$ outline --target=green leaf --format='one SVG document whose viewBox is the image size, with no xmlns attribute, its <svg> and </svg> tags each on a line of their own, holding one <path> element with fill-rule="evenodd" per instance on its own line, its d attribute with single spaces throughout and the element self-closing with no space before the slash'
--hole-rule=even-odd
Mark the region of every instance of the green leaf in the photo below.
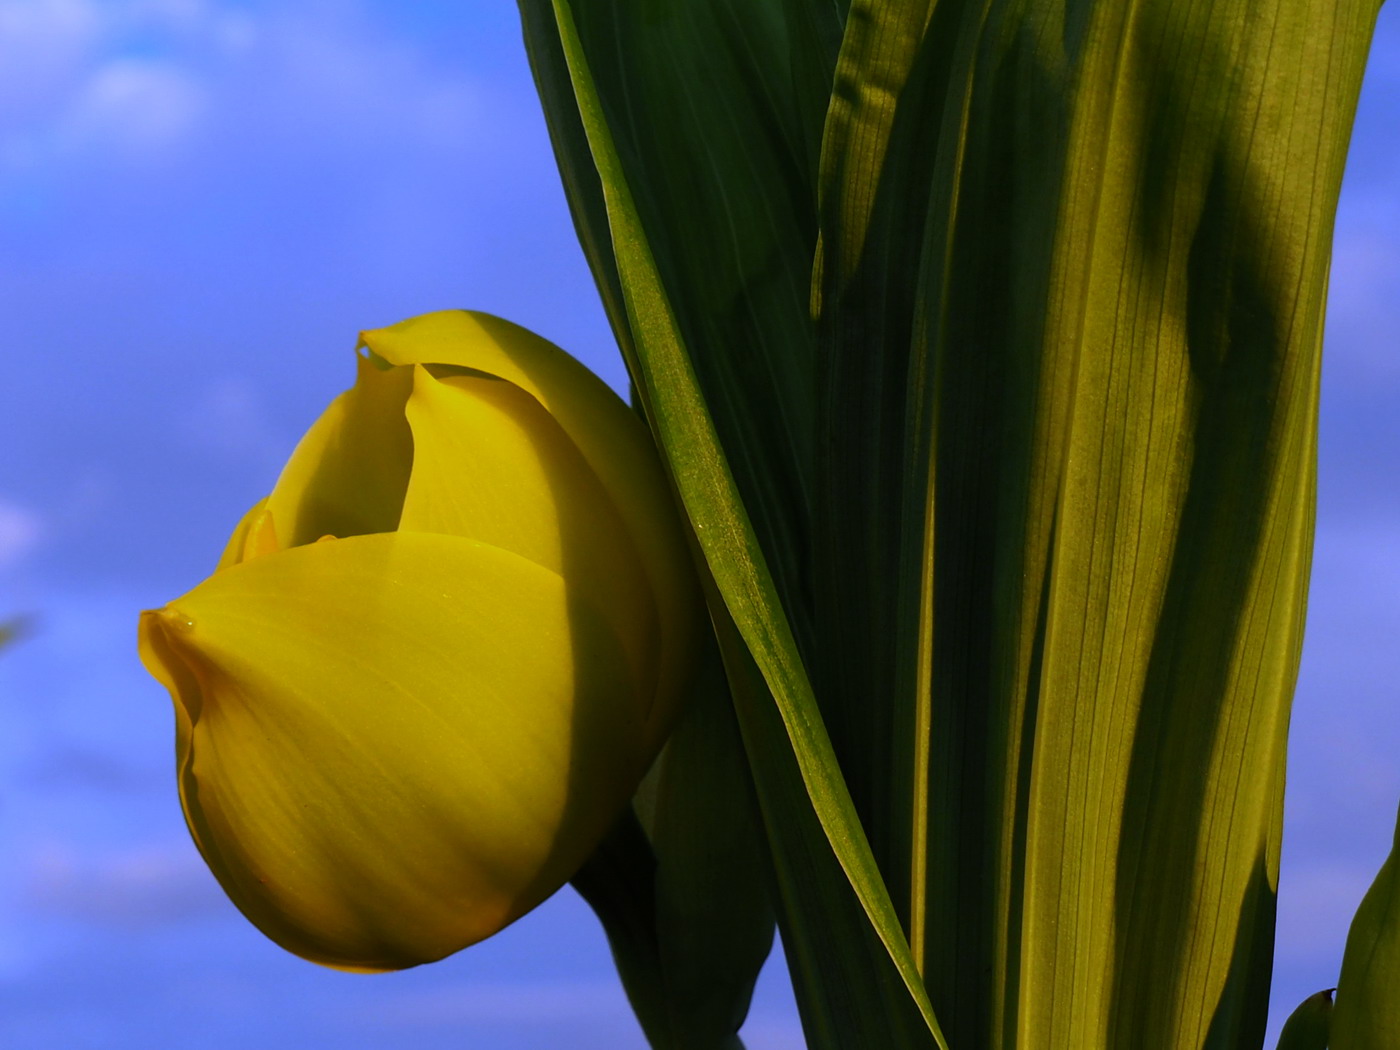
<svg viewBox="0 0 1400 1050">
<path fill-rule="evenodd" d="M 686 183 L 711 213 L 687 198 L 667 208 L 634 200 L 632 172 L 648 170 L 634 122 L 644 120 L 644 94 L 612 83 L 610 111 L 592 74 L 585 38 L 611 59 L 626 28 L 714 29 L 694 20 L 628 17 L 590 5 L 582 34 L 575 26 L 573 5 L 554 4 L 558 35 L 604 196 L 614 254 L 627 309 L 629 366 L 721 597 L 765 683 L 764 695 L 748 692 L 735 704 L 776 705 L 784 731 L 783 749 L 794 757 L 789 782 L 803 786 L 803 809 L 813 812 L 842 873 L 838 881 L 818 874 L 823 899 L 854 892 L 865 922 L 847 940 L 873 926 L 908 995 L 919 1006 L 929 1033 L 937 1030 L 919 977 L 847 794 L 804 669 L 787 613 L 803 610 L 795 589 L 803 579 L 793 566 L 802 556 L 811 430 L 803 415 L 810 412 L 810 336 L 804 281 L 794 281 L 790 260 L 811 244 L 800 220 L 803 183 L 765 165 L 747 165 L 753 134 L 729 148 L 727 164 L 743 163 L 744 181 L 756 183 L 747 196 L 731 196 L 722 179 L 719 198 L 706 197 L 708 183 Z M 890 1023 L 875 1012 L 884 994 L 857 994 L 861 984 L 877 990 L 889 984 L 883 968 L 853 974 L 857 986 L 842 990 L 850 1032 L 879 1035 Z M 668 240 L 665 218 L 677 214 L 700 216 L 723 235 L 708 231 L 693 244 Z M 686 60 L 684 47 L 666 48 L 664 36 L 653 49 L 632 41 L 620 53 L 627 58 L 644 51 L 666 76 Z M 646 123 L 647 132 L 675 145 L 683 160 L 702 142 L 699 172 L 716 163 L 707 136 L 675 141 L 667 129 Z M 722 95 L 717 115 L 696 124 L 726 142 L 719 118 L 749 129 L 752 115 Z M 764 111 L 784 130 L 772 140 L 800 144 L 799 121 L 787 120 L 781 106 Z M 768 568 L 767 551 L 779 560 L 789 590 L 785 602 Z M 708 347 L 743 346 L 747 353 L 693 353 L 687 339 Z M 684 288 L 685 318 L 673 308 L 670 287 Z M 727 46 L 754 44 L 753 38 L 729 33 Z M 612 128 L 634 129 L 619 148 Z M 732 341 L 716 321 L 739 324 Z M 537 61 L 548 60 L 547 48 L 531 46 Z M 724 84 L 724 65 L 706 74 Z M 661 180 L 637 178 L 655 193 Z M 702 391 L 700 371 L 708 367 L 709 386 Z M 696 258 L 714 264 L 705 272 L 696 269 Z M 821 923 L 821 914 L 810 914 L 802 922 Z M 622 59 L 605 70 L 615 78 Z M 727 667 L 737 654 L 733 646 L 726 653 Z M 731 428 L 722 440 L 718 420 Z M 735 475 L 746 480 L 742 498 Z M 541 25 L 538 12 L 525 25 Z"/>
<path fill-rule="evenodd" d="M 703 348 L 690 361 L 764 556 L 770 564 L 785 611 L 801 637 L 806 607 L 798 588 L 807 551 L 806 524 L 811 498 L 813 454 L 813 331 L 808 311 L 808 275 L 815 237 L 815 194 L 809 156 L 814 156 L 827 89 L 820 77 L 822 41 L 834 38 L 835 9 L 802 3 L 692 2 L 665 5 L 585 3 L 573 10 L 579 54 L 594 56 L 589 71 L 598 118 L 605 126 L 660 288 L 674 290 L 667 307 L 687 346 Z M 556 151 L 574 157 L 563 174 L 584 167 L 572 145 L 556 137 Z M 546 64 L 557 41 L 534 46 L 536 68 Z M 584 200 L 592 193 L 586 177 L 570 194 Z M 606 300 L 610 294 L 608 273 L 596 271 Z M 589 241 L 602 238 L 590 216 Z M 622 344 L 638 338 L 628 330 Z"/>
<path fill-rule="evenodd" d="M 1400 823 L 1398 819 L 1393 848 L 1357 910 L 1348 935 L 1331 1026 L 1331 1050 L 1389 1050 L 1400 1045 Z"/>
<path fill-rule="evenodd" d="M 1272 946 L 1285 732 L 1300 646 L 1311 540 L 1318 367 L 1331 223 L 1376 0 L 941 1 L 935 5 L 854 0 L 848 20 L 822 157 L 822 263 L 813 282 L 823 369 L 814 550 L 819 568 L 815 636 L 831 645 L 813 675 L 851 791 L 951 1045 L 982 1049 L 1249 1047 L 1262 1043 Z"/>
<path fill-rule="evenodd" d="M 593 910 L 603 927 L 631 1007 L 654 1050 L 674 1050 L 672 1013 L 662 965 L 656 927 L 655 855 L 634 812 L 629 808 L 571 880 L 571 884 Z"/>
<path fill-rule="evenodd" d="M 606 300 L 612 264 L 624 306 L 619 338 L 723 601 L 711 604 L 773 856 L 778 905 L 808 1032 L 828 1046 L 878 1029 L 867 1008 L 885 993 L 830 956 L 865 958 L 872 929 L 935 1033 L 918 970 L 954 1046 L 982 1049 L 1251 1047 L 1262 1044 L 1272 942 L 1285 734 L 1299 651 L 1311 544 L 1319 348 L 1332 215 L 1377 0 L 853 0 L 848 11 L 818 3 L 558 3 L 535 62 L 564 62 L 576 105 L 541 91 L 576 126 L 554 138 L 578 172 L 583 140 L 599 178 L 564 176 L 595 242 L 605 215 L 614 256 L 594 265 Z M 829 843 L 866 919 L 852 923 L 830 869 Z M 813 151 L 814 90 L 832 70 L 820 150 Z"/>
<path fill-rule="evenodd" d="M 935 155 L 926 141 L 939 115 L 916 80 L 931 3 L 874 4 L 856 0 L 843 39 L 826 124 L 819 174 L 820 240 L 812 282 L 812 301 L 818 317 L 819 390 L 817 490 L 813 526 L 813 580 L 816 635 L 831 642 L 816 648 L 813 670 L 818 695 L 844 773 L 916 959 L 923 966 L 923 863 L 928 712 L 909 682 L 900 682 L 899 649 L 918 627 L 918 605 L 908 609 L 907 587 L 920 579 L 921 562 L 903 566 L 905 491 L 927 473 L 905 448 L 910 429 L 905 419 L 910 344 L 917 300 L 921 218 Z"/>
<path fill-rule="evenodd" d="M 843 1050 L 848 1047 L 881 1046 L 912 1048 L 947 1045 L 928 1026 L 892 964 L 880 930 L 870 921 L 860 901 L 847 890 L 845 876 L 808 796 L 782 720 L 768 695 L 764 680 L 731 620 L 717 617 L 716 626 L 772 854 L 775 899 L 788 964 L 808 1045 L 816 1050 Z"/>
<path fill-rule="evenodd" d="M 1314 994 L 1303 1001 L 1288 1018 L 1280 1035 L 1276 1050 L 1327 1050 L 1330 1020 L 1333 1009 L 1333 989 Z"/>
<path fill-rule="evenodd" d="M 717 651 L 709 648 L 689 704 L 629 810 L 572 882 L 601 920 L 631 1004 L 652 1046 L 677 1050 L 743 1050 L 738 1034 L 747 1014 L 753 987 L 772 944 L 774 920 L 768 898 L 767 848 L 761 834 L 757 808 Z"/>
<path fill-rule="evenodd" d="M 737 1035 L 747 1013 L 753 987 L 772 945 L 774 921 L 768 893 L 768 857 L 748 768 L 717 651 L 712 651 L 701 687 L 638 794 L 636 807 L 656 857 L 655 902 L 660 969 L 666 981 L 675 1046 L 696 1048 L 741 1047 Z"/>
</svg>

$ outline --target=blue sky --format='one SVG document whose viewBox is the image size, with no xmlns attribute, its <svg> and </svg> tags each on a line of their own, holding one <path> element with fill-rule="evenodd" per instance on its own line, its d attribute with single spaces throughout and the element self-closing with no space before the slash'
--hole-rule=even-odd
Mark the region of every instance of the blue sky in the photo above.
<svg viewBox="0 0 1400 1050">
<path fill-rule="evenodd" d="M 169 701 L 134 658 L 134 612 L 176 596 L 204 576 L 236 517 L 268 488 L 301 431 L 351 378 L 355 331 L 452 305 L 499 312 L 563 344 L 616 385 L 624 376 L 572 234 L 518 37 L 513 5 L 201 0 L 0 0 L 0 326 L 6 342 L 0 432 L 0 611 L 34 611 L 37 633 L 0 659 L 0 1045 L 22 1048 L 321 1046 L 375 1050 L 413 1038 L 422 1048 L 642 1047 L 595 923 L 568 891 L 494 940 L 432 967 L 371 979 L 338 974 L 297 961 L 262 939 L 228 905 L 187 839 L 174 795 Z M 1400 11 L 1384 11 L 1339 216 L 1324 383 L 1318 540 L 1307 647 L 1295 711 L 1281 889 L 1276 1013 L 1334 981 L 1347 921 L 1388 846 L 1400 792 L 1400 489 L 1394 464 L 1400 460 L 1400 184 Z M 786 1050 L 802 1045 L 781 973 L 766 976 L 747 1034 L 752 1050 Z"/>
</svg>

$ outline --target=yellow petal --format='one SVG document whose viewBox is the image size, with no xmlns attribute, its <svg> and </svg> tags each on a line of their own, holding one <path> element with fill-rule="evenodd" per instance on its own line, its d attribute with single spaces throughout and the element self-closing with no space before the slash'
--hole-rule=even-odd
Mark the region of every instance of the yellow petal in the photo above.
<svg viewBox="0 0 1400 1050">
<path fill-rule="evenodd" d="M 572 441 L 534 398 L 514 384 L 490 377 L 455 375 L 437 379 L 421 366 L 414 366 L 414 386 L 405 411 L 415 440 L 413 465 L 399 531 L 435 532 L 472 538 L 514 552 L 564 577 L 572 592 L 584 595 L 608 618 L 637 671 L 638 693 L 649 711 L 657 682 L 657 610 L 630 534 L 609 497 Z"/>
<path fill-rule="evenodd" d="M 607 625 L 554 573 L 506 551 L 451 536 L 404 533 L 360 536 L 285 550 L 221 571 L 166 609 L 142 614 L 142 661 L 176 698 L 181 795 L 192 835 L 229 896 L 262 931 L 291 951 L 327 965 L 360 970 L 394 969 L 431 961 L 487 936 L 540 902 L 573 873 L 627 801 L 650 756 L 642 753 L 627 663 Z"/>
<path fill-rule="evenodd" d="M 327 534 L 345 536 L 392 531 L 398 524 L 412 456 L 412 439 L 402 412 L 411 388 L 410 369 L 381 369 L 361 356 L 355 386 L 338 397 L 308 431 L 291 455 L 266 504 L 276 520 L 278 537 L 285 546 L 301 546 Z"/>
<path fill-rule="evenodd" d="M 621 513 L 644 565 L 658 603 L 663 634 L 661 694 L 674 695 L 689 672 L 700 604 L 686 544 L 667 480 L 646 427 L 627 405 L 588 369 L 552 343 L 506 320 L 477 311 L 441 311 L 417 316 L 391 326 L 361 333 L 361 343 L 392 365 L 443 364 L 480 371 L 510 381 L 533 396 L 570 436 Z"/>
<path fill-rule="evenodd" d="M 275 531 L 271 530 L 269 517 L 265 512 L 268 498 L 264 497 L 255 504 L 243 517 L 235 528 L 224 550 L 216 567 L 216 572 L 245 560 L 250 548 L 266 554 L 266 533 L 270 532 L 275 550 Z"/>
</svg>

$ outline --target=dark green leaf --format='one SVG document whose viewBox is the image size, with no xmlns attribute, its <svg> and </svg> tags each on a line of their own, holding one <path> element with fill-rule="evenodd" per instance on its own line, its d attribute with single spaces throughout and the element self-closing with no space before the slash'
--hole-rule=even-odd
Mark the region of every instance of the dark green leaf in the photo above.
<svg viewBox="0 0 1400 1050">
<path fill-rule="evenodd" d="M 1331 1050 L 1389 1050 L 1400 1045 L 1400 822 L 1398 818 L 1392 850 L 1358 908 L 1348 935 L 1331 1026 Z"/>
<path fill-rule="evenodd" d="M 1333 1008 L 1333 989 L 1314 994 L 1303 1001 L 1288 1018 L 1280 1035 L 1277 1050 L 1327 1050 L 1328 1045 L 1330 1020 Z"/>
<path fill-rule="evenodd" d="M 553 9 L 580 116 L 601 181 L 614 256 L 627 310 L 629 367 L 718 589 L 716 615 L 731 616 L 764 681 L 763 695 L 747 692 L 749 702 L 779 713 L 784 734 L 769 745 L 783 748 L 771 761 L 788 783 L 785 799 L 814 819 L 839 866 L 817 867 L 811 877 L 819 899 L 835 900 L 854 892 L 860 923 L 841 940 L 850 944 L 873 929 L 905 990 L 921 1011 L 926 1031 L 937 1031 L 923 989 L 853 810 L 813 698 L 793 632 L 750 516 L 760 522 L 789 587 L 788 608 L 802 609 L 797 597 L 803 544 L 795 531 L 803 522 L 811 429 L 798 417 L 810 411 L 810 396 L 803 392 L 811 341 L 797 338 L 806 324 L 804 286 L 794 304 L 792 275 L 780 256 L 787 251 L 801 210 L 800 182 L 783 183 L 796 197 L 772 196 L 780 172 L 760 172 L 754 200 L 729 196 L 723 186 L 716 201 L 702 183 L 688 185 L 722 215 L 737 218 L 696 241 L 715 253 L 713 271 L 690 276 L 704 285 L 685 294 L 687 304 L 705 303 L 684 329 L 666 289 L 682 282 L 670 267 L 691 268 L 706 250 L 668 240 L 664 220 L 672 212 L 635 203 L 629 176 L 647 164 L 615 144 L 613 128 L 635 129 L 638 119 L 665 142 L 677 142 L 638 116 L 646 100 L 614 88 L 610 112 L 592 76 L 589 50 L 575 25 L 573 5 L 560 0 Z M 837 1019 L 868 1042 L 890 1029 L 890 1017 L 876 1012 L 889 993 L 860 994 L 859 987 L 889 988 L 885 967 L 853 973 L 856 985 L 840 990 L 850 1016 Z M 668 27 L 676 20 L 642 13 L 630 20 L 609 6 L 587 6 L 598 29 L 622 33 L 621 22 Z M 739 341 L 718 338 L 716 318 L 742 321 Z M 720 112 L 743 129 L 753 117 L 733 107 L 731 98 Z M 698 372 L 713 361 L 720 369 L 703 393 Z M 612 58 L 606 36 L 593 35 L 592 46 Z M 736 429 L 722 442 L 715 417 Z M 803 925 L 818 925 L 826 916 L 804 914 Z M 657 68 L 671 75 L 679 52 Z M 727 668 L 739 654 L 733 645 L 726 652 Z M 750 487 L 741 499 L 736 474 Z M 731 369 L 752 370 L 742 382 Z M 852 915 L 851 909 L 830 908 L 836 916 Z M 709 352 L 692 352 L 687 337 Z M 751 157 L 732 154 L 730 161 L 747 163 Z"/>
</svg>

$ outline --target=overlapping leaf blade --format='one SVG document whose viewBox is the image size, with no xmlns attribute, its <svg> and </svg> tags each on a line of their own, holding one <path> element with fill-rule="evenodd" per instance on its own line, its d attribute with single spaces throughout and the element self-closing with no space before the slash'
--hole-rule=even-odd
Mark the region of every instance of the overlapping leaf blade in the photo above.
<svg viewBox="0 0 1400 1050">
<path fill-rule="evenodd" d="M 767 851 L 752 786 L 717 651 L 709 647 L 690 702 L 629 811 L 572 882 L 602 921 L 633 1010 L 653 1046 L 661 1050 L 744 1050 L 738 1033 L 747 1013 L 753 987 L 772 943 L 774 923 L 768 898 Z"/>
<path fill-rule="evenodd" d="M 1284 738 L 1300 642 L 1311 539 L 1319 340 L 1332 215 L 1376 0 L 942 0 L 624 5 L 522 3 L 543 40 L 531 46 L 582 240 L 718 587 L 717 624 L 768 837 L 807 1030 L 818 1046 L 882 1031 L 869 1005 L 888 1000 L 890 966 L 921 1001 L 920 968 L 954 1047 L 1249 1047 L 1261 1044 L 1271 954 Z M 884 1039 L 918 1039 L 895 1009 Z M 876 943 L 874 981 L 849 982 Z M 856 896 L 840 897 L 831 848 Z M 584 115 L 569 125 L 568 83 Z M 829 106 L 812 91 L 830 74 Z"/>
<path fill-rule="evenodd" d="M 773 941 L 773 913 L 768 899 L 767 852 L 750 777 L 718 655 L 714 652 L 706 693 L 691 704 L 638 796 L 637 808 L 657 856 L 657 907 L 660 960 L 677 1020 L 673 1024 L 677 1046 L 697 1048 L 738 1047 L 737 1033 L 745 1017 L 754 985 Z"/>
<path fill-rule="evenodd" d="M 590 66 L 601 120 L 606 123 L 656 275 L 689 353 L 688 357 L 789 619 L 801 637 L 806 603 L 796 589 L 808 554 L 806 531 L 813 467 L 812 329 L 807 310 L 807 276 L 815 235 L 813 189 L 806 159 L 814 135 L 813 114 L 798 106 L 798 98 L 816 99 L 819 121 L 824 93 L 792 90 L 798 56 L 810 64 L 808 49 L 794 49 L 781 4 L 716 3 L 649 4 L 583 3 L 574 12 L 579 52 L 594 57 Z"/>
<path fill-rule="evenodd" d="M 810 482 L 813 399 L 806 275 L 815 236 L 815 221 L 801 222 L 801 209 L 814 207 L 801 160 L 815 141 L 800 107 L 755 106 L 777 139 L 762 141 L 751 132 L 728 150 L 727 163 L 740 165 L 746 176 L 709 197 L 684 178 L 685 169 L 718 163 L 729 124 L 743 131 L 753 119 L 733 98 L 721 98 L 707 121 L 692 112 L 688 139 L 655 125 L 685 111 L 660 108 L 648 119 L 643 89 L 674 76 L 684 50 L 666 42 L 677 22 L 653 12 L 560 2 L 552 7 L 522 3 L 527 37 L 559 151 L 573 149 L 567 106 L 550 87 L 563 81 L 557 62 L 565 60 L 599 185 L 584 177 L 566 185 L 572 198 L 601 190 L 612 250 L 599 277 L 607 298 L 610 264 L 620 279 L 626 322 L 619 340 L 718 588 L 716 616 L 732 619 L 743 642 L 726 647 L 731 682 L 748 680 L 750 661 L 762 684 L 735 693 L 770 838 L 788 841 L 775 849 L 779 883 L 801 888 L 778 902 L 786 930 L 798 924 L 842 945 L 878 944 L 875 955 L 861 950 L 797 954 L 818 971 L 807 973 L 815 1046 L 859 1045 L 901 1031 L 904 1046 L 933 1045 L 937 1026 L 834 759 L 796 644 L 808 610 L 803 589 Z M 618 55 L 614 45 L 624 27 L 663 30 L 640 51 L 676 59 L 656 66 L 655 80 L 594 81 L 590 54 Z M 633 184 L 663 185 L 673 177 L 693 192 L 663 208 L 632 196 Z M 768 20 L 805 44 L 835 37 L 805 10 L 799 26 Z M 811 55 L 780 62 L 781 80 L 810 74 Z M 576 223 L 595 222 L 598 202 L 574 201 Z M 790 163 L 754 164 L 773 150 L 772 141 L 782 141 Z M 738 99 L 759 102 L 761 91 L 736 75 Z M 800 848 L 806 870 L 794 870 L 792 848 Z M 653 154 L 653 134 L 674 153 Z M 731 36 L 729 44 L 755 45 L 754 36 Z M 628 62 L 618 60 L 605 75 L 617 78 Z M 681 19 L 681 40 L 697 27 Z M 561 170 L 584 169 L 576 157 Z M 583 242 L 604 243 L 594 229 Z M 766 53 L 782 57 L 786 42 Z"/>
<path fill-rule="evenodd" d="M 925 20 L 918 5 L 856 1 L 847 24 L 847 106 L 839 76 L 827 136 L 857 156 L 823 155 L 820 351 L 827 374 L 819 434 L 866 422 L 847 452 L 856 462 L 821 465 L 815 548 L 821 562 L 863 534 L 867 568 L 891 579 L 890 592 L 859 594 L 860 580 L 835 578 L 892 637 L 873 632 L 837 654 L 820 683 L 852 789 L 899 904 L 951 1045 L 993 1048 L 1259 1046 L 1271 956 L 1284 738 L 1300 643 L 1311 533 L 1318 349 L 1332 216 L 1369 34 L 1376 2 L 940 0 Z M 847 728 L 892 679 L 896 698 L 864 745 Z M 918 740 L 901 762 L 900 740 Z"/>
<path fill-rule="evenodd" d="M 873 919 L 854 895 L 844 890 L 846 877 L 835 862 L 829 830 L 818 816 L 823 800 L 814 807 L 805 794 L 803 775 L 781 715 L 768 697 L 766 683 L 733 624 L 722 619 L 716 624 L 772 855 L 774 894 L 784 935 L 784 946 L 808 1045 L 819 1050 L 878 1045 L 904 1048 L 947 1047 L 938 1031 L 931 1036 L 927 1020 L 915 1008 L 903 976 L 890 963 L 889 935 L 897 927 L 887 906 Z M 861 876 L 868 879 L 875 866 L 868 863 Z"/>
</svg>

